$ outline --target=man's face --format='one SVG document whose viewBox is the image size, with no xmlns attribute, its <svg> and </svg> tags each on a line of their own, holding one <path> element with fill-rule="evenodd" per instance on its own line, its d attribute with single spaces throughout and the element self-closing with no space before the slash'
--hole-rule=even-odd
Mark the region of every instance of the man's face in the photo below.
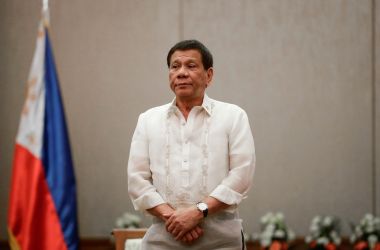
<svg viewBox="0 0 380 250">
<path fill-rule="evenodd" d="M 194 100 L 203 98 L 205 90 L 212 79 L 214 69 L 210 68 L 206 71 L 202 63 L 201 54 L 196 50 L 183 50 L 185 51 L 176 50 L 172 55 L 170 59 L 169 77 L 170 87 L 175 94 L 177 98 L 184 100 Z"/>
</svg>

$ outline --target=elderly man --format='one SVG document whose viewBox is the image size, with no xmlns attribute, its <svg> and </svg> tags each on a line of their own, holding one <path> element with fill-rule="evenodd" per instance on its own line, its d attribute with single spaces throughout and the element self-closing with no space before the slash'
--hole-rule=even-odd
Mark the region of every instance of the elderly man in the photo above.
<svg viewBox="0 0 380 250">
<path fill-rule="evenodd" d="M 255 156 L 254 143 L 247 115 L 239 106 L 210 99 L 205 92 L 213 77 L 213 58 L 208 49 L 197 40 L 186 40 L 178 43 L 170 49 L 167 58 L 170 88 L 176 96 L 171 103 L 150 109 L 140 115 L 132 140 L 128 165 L 128 190 L 135 209 L 153 214 L 153 224 L 148 230 L 143 240 L 143 249 L 243 249 L 242 226 L 237 211 L 237 206 L 246 195 L 252 183 L 255 165 Z"/>
</svg>

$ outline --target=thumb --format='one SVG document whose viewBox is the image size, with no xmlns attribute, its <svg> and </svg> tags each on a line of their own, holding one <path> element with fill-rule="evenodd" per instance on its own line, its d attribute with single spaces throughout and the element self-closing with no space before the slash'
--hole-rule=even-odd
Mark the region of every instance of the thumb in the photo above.
<svg viewBox="0 0 380 250">
<path fill-rule="evenodd" d="M 171 213 L 164 213 L 162 216 L 166 219 L 171 218 L 169 217 L 173 214 Z"/>
</svg>

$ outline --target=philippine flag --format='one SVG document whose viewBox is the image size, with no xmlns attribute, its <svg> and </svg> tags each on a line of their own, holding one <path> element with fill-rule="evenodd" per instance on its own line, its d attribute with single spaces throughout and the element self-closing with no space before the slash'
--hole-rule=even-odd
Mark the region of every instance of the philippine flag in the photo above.
<svg viewBox="0 0 380 250">
<path fill-rule="evenodd" d="M 39 27 L 36 48 L 28 80 L 27 95 L 23 109 L 16 139 L 8 215 L 8 229 L 11 248 L 23 250 L 71 250 L 78 249 L 78 234 L 76 204 L 76 185 L 64 112 L 53 55 L 48 33 L 48 13 L 45 9 Z"/>
</svg>

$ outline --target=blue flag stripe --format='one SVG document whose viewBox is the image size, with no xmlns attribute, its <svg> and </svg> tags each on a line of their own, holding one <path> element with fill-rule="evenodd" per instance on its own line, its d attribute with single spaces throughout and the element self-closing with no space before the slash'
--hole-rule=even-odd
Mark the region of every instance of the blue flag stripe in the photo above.
<svg viewBox="0 0 380 250">
<path fill-rule="evenodd" d="M 43 138 L 42 159 L 47 180 L 58 214 L 65 240 L 69 249 L 74 250 L 78 249 L 78 235 L 77 216 L 76 193 L 76 184 L 71 154 L 68 134 L 66 125 L 63 105 L 59 87 L 59 83 L 52 50 L 47 29 L 45 29 L 46 34 L 45 63 L 45 86 L 46 90 L 45 103 L 44 131 Z"/>
</svg>

